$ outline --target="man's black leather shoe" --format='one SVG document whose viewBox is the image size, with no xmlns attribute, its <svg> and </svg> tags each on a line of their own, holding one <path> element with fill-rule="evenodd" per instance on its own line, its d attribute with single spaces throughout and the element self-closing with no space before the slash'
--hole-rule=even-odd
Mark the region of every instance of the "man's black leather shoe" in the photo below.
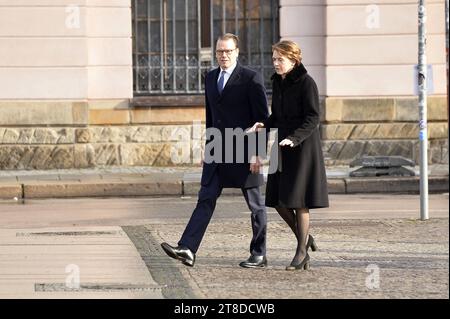
<svg viewBox="0 0 450 319">
<path fill-rule="evenodd" d="M 167 255 L 175 259 L 180 260 L 183 264 L 188 266 L 193 267 L 195 262 L 195 255 L 189 248 L 182 246 L 173 247 L 167 243 L 163 242 L 161 245 L 162 249 L 167 253 Z"/>
<path fill-rule="evenodd" d="M 259 256 L 251 255 L 248 259 L 244 261 L 239 264 L 241 267 L 248 268 L 259 268 L 266 267 L 267 265 L 267 260 L 265 256 Z"/>
</svg>

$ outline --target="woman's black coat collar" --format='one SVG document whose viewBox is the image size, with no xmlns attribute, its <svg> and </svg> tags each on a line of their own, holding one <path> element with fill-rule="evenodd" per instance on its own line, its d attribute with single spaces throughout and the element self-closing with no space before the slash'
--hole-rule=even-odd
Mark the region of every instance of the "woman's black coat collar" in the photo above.
<svg viewBox="0 0 450 319">
<path fill-rule="evenodd" d="M 303 64 L 299 64 L 299 65 L 293 68 L 286 76 L 283 82 L 294 83 L 300 81 L 302 78 L 307 72 L 307 71 Z M 276 73 L 272 75 L 271 79 L 276 81 L 280 81 L 282 80 L 281 76 Z"/>
</svg>

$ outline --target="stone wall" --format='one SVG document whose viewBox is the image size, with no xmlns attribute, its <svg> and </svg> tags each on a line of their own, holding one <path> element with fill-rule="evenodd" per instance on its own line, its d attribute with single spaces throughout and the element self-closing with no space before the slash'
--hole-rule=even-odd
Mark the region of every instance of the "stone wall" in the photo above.
<svg viewBox="0 0 450 319">
<path fill-rule="evenodd" d="M 138 104 L 133 96 L 131 0 L 0 0 L 0 8 L 0 96 L 0 170 L 84 168 L 106 166 L 150 166 L 199 165 L 199 153 L 204 141 L 202 132 L 192 126 L 193 121 L 204 121 L 203 97 L 171 96 L 151 97 L 153 102 Z M 375 6 L 371 0 L 280 0 L 280 34 L 283 39 L 292 39 L 301 45 L 305 65 L 317 83 L 323 104 L 321 132 L 326 163 L 330 165 L 346 165 L 362 155 L 401 155 L 418 161 L 418 105 L 414 90 L 414 66 L 417 62 L 417 2 L 412 0 L 382 0 Z M 448 163 L 448 138 L 445 60 L 444 0 L 432 0 L 428 5 L 428 61 L 433 67 L 432 90 L 428 103 L 429 163 Z M 191 158 L 177 156 L 174 150 Z"/>
<path fill-rule="evenodd" d="M 133 97 L 132 49 L 131 0 L 0 0 L 0 7 L 0 82 L 0 100 L 71 100 L 129 98 Z"/>
<path fill-rule="evenodd" d="M 332 165 L 346 164 L 363 155 L 396 155 L 414 159 L 418 164 L 419 158 L 419 127 L 418 102 L 416 98 L 388 98 L 354 99 L 327 98 L 325 105 L 323 123 L 321 127 L 321 135 L 324 142 L 324 150 L 327 164 Z M 448 163 L 448 143 L 447 102 L 445 97 L 428 97 L 428 128 L 429 150 L 428 154 L 430 163 Z"/>
<path fill-rule="evenodd" d="M 189 160 L 170 153 L 177 149 L 181 153 L 199 144 L 205 129 L 192 130 L 193 123 L 200 123 L 204 116 L 204 107 L 173 107 L 139 108 L 131 107 L 127 100 L 97 102 L 57 102 L 53 101 L 19 102 L 0 101 L 0 170 L 29 169 L 62 169 L 110 166 L 151 166 L 198 165 L 199 161 Z"/>
<path fill-rule="evenodd" d="M 9 115 L 5 113 L 6 107 L 0 107 L 3 116 L 0 119 L 0 170 L 29 169 L 62 169 L 113 166 L 156 166 L 199 165 L 200 153 L 204 143 L 204 106 L 134 108 L 121 101 L 117 109 L 107 109 L 89 108 L 89 104 L 75 103 L 68 105 L 41 102 L 28 109 L 28 112 L 19 112 L 24 106 L 16 103 L 9 107 Z M 350 99 L 328 98 L 323 101 L 321 133 L 326 165 L 348 165 L 351 161 L 364 155 L 398 155 L 413 159 L 418 163 L 419 157 L 417 98 L 392 98 Z M 429 97 L 428 105 L 429 163 L 448 163 L 448 135 L 446 98 L 442 97 Z M 53 108 L 61 113 L 57 122 L 53 117 L 56 114 L 48 109 Z M 22 125 L 10 125 L 21 118 Z"/>
<path fill-rule="evenodd" d="M 186 137 L 192 137 L 192 126 L 186 125 L 149 125 L 145 126 L 92 126 L 84 128 L 65 127 L 61 128 L 20 128 L 16 127 L 0 128 L 0 169 L 4 170 L 13 169 L 59 169 L 84 168 L 102 166 L 169 166 L 178 164 L 185 165 L 191 165 L 190 161 L 179 163 L 173 162 L 171 151 L 180 149 L 189 145 L 196 140 L 181 141 Z"/>
<path fill-rule="evenodd" d="M 356 1 L 346 0 L 280 0 L 280 37 L 298 42 L 302 50 L 303 61 L 309 73 L 315 80 L 323 100 L 323 114 L 321 130 L 324 154 L 328 165 L 346 165 L 362 155 L 398 155 L 414 159 L 417 163 L 419 158 L 418 123 L 418 106 L 415 83 L 418 46 L 417 35 L 417 1 L 411 0 Z M 445 37 L 444 0 L 427 1 L 427 62 L 432 70 L 428 79 L 429 88 L 428 113 L 429 163 L 448 163 L 448 142 Z"/>
</svg>

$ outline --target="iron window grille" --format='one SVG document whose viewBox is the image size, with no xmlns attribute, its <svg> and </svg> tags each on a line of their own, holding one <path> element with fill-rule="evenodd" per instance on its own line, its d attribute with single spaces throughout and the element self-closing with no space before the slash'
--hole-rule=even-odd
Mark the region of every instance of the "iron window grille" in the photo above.
<svg viewBox="0 0 450 319">
<path fill-rule="evenodd" d="M 214 50 L 215 42 L 219 35 L 229 32 L 238 35 L 240 39 L 240 47 L 239 62 L 261 72 L 269 92 L 271 87 L 270 78 L 273 72 L 271 45 L 279 40 L 278 0 L 132 0 L 133 25 L 133 74 L 134 80 L 133 87 L 135 96 L 155 95 L 200 94 L 204 93 L 204 74 L 216 66 Z"/>
</svg>

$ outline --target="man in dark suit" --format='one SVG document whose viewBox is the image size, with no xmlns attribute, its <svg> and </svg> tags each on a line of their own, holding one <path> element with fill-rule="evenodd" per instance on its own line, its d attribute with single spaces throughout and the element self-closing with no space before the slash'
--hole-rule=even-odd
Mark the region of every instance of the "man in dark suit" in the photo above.
<svg viewBox="0 0 450 319">
<path fill-rule="evenodd" d="M 267 222 L 266 209 L 259 188 L 263 183 L 263 177 L 260 171 L 261 164 L 256 152 L 249 151 L 248 142 L 238 147 L 236 141 L 232 142 L 232 147 L 226 142 L 227 132 L 231 130 L 243 131 L 251 126 L 256 122 L 261 122 L 268 117 L 267 99 L 261 75 L 251 69 L 241 66 L 237 59 L 239 54 L 238 37 L 232 34 L 225 34 L 218 39 L 216 46 L 216 57 L 220 67 L 211 71 L 206 75 L 205 84 L 206 118 L 206 135 L 205 157 L 197 205 L 177 246 L 174 247 L 165 242 L 160 245 L 170 257 L 177 259 L 187 266 L 193 266 L 195 262 L 195 256 L 215 208 L 217 199 L 220 195 L 223 188 L 241 188 L 243 194 L 251 213 L 251 219 L 253 235 L 250 246 L 250 257 L 239 265 L 248 268 L 265 267 L 267 263 L 266 255 L 266 227 Z M 222 150 L 212 147 L 214 154 L 207 151 L 211 145 L 218 146 Z M 244 161 L 236 159 L 245 152 Z M 219 140 L 214 133 L 221 132 Z M 209 136 L 213 135 L 214 139 Z"/>
</svg>

